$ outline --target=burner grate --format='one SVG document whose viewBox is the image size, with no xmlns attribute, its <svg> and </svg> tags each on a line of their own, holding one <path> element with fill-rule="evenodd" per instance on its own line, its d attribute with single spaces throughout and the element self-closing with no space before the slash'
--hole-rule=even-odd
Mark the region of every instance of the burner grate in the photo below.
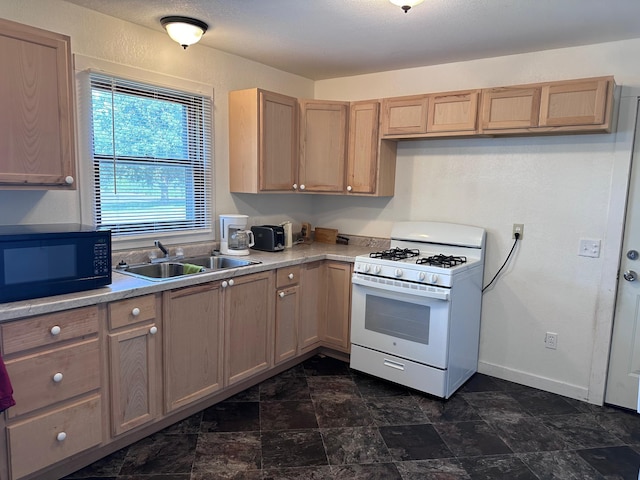
<svg viewBox="0 0 640 480">
<path fill-rule="evenodd" d="M 416 262 L 416 264 L 425 264 L 445 268 L 449 268 L 466 263 L 467 259 L 463 256 L 448 256 L 440 254 L 424 258 L 419 258 Z"/>
<path fill-rule="evenodd" d="M 397 248 L 370 253 L 370 258 L 377 258 L 391 260 L 401 260 L 418 256 L 420 252 L 416 249 L 402 249 L 395 247 Z"/>
</svg>

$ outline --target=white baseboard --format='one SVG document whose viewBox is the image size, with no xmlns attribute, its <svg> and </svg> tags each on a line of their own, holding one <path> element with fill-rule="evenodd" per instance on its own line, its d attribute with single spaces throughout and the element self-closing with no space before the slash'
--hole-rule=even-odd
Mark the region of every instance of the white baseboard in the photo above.
<svg viewBox="0 0 640 480">
<path fill-rule="evenodd" d="M 478 365 L 478 372 L 484 374 L 527 386 L 587 402 L 589 393 L 587 388 L 536 375 L 526 372 L 502 366 L 480 361 Z"/>
</svg>

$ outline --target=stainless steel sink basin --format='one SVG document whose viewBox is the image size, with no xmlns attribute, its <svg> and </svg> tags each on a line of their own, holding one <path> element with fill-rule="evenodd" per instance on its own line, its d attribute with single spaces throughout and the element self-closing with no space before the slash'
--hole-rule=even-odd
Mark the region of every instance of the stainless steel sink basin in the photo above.
<svg viewBox="0 0 640 480">
<path fill-rule="evenodd" d="M 258 263 L 242 259 L 217 256 L 200 256 L 196 257 L 191 257 L 185 258 L 180 262 L 196 265 L 215 270 L 220 269 L 234 268 L 251 265 Z"/>
<path fill-rule="evenodd" d="M 165 280 L 189 274 L 197 273 L 187 268 L 185 271 L 185 267 L 182 263 L 168 262 L 158 263 L 138 265 L 129 266 L 118 271 L 150 280 Z"/>
<path fill-rule="evenodd" d="M 241 259 L 217 256 L 200 256 L 196 257 L 190 257 L 182 259 L 178 262 L 161 262 L 127 266 L 123 268 L 117 268 L 118 272 L 152 281 L 161 281 L 173 279 L 191 274 L 200 273 L 194 266 L 203 267 L 202 271 L 211 271 L 241 267 L 261 263 Z"/>
</svg>

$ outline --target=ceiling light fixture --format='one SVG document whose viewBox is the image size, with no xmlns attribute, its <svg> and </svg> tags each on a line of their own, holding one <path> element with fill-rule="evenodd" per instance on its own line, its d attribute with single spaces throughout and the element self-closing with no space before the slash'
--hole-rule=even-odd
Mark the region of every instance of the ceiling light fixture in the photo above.
<svg viewBox="0 0 640 480">
<path fill-rule="evenodd" d="M 391 3 L 400 7 L 403 9 L 406 14 L 412 7 L 417 5 L 423 2 L 425 0 L 390 0 Z"/>
<path fill-rule="evenodd" d="M 179 16 L 169 16 L 161 18 L 160 23 L 167 31 L 168 35 L 185 49 L 190 45 L 197 43 L 201 38 L 208 28 L 207 24 L 199 20 L 187 17 Z"/>
</svg>

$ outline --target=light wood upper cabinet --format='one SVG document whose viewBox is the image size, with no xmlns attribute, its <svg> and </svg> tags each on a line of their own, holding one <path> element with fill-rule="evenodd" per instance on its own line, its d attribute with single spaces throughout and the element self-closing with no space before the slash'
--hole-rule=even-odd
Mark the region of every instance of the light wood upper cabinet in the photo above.
<svg viewBox="0 0 640 480">
<path fill-rule="evenodd" d="M 347 134 L 349 103 L 345 102 L 333 102 L 310 100 L 300 100 L 300 141 L 299 190 L 305 192 L 340 193 L 345 192 L 345 170 L 347 150 Z"/>
<path fill-rule="evenodd" d="M 382 126 L 382 136 L 414 134 L 425 134 L 427 131 L 427 122 L 429 98 L 427 95 L 412 96 L 392 98 L 386 98 L 382 100 L 383 115 Z"/>
<path fill-rule="evenodd" d="M 364 101 L 362 102 L 351 102 L 350 109 L 347 172 L 347 193 L 354 194 L 367 194 L 381 196 L 390 196 L 394 195 L 395 180 L 396 142 L 381 140 L 379 135 L 380 101 Z"/>
<path fill-rule="evenodd" d="M 169 291 L 163 294 L 164 320 L 164 367 L 165 411 L 169 412 L 207 396 L 221 389 L 223 385 L 223 318 L 220 281 Z"/>
<path fill-rule="evenodd" d="M 224 374 L 227 386 L 238 382 L 270 368 L 273 364 L 273 353 L 274 291 L 275 285 L 273 272 L 264 272 L 234 278 L 221 283 L 223 290 L 224 332 L 224 355 L 225 367 Z"/>
<path fill-rule="evenodd" d="M 477 131 L 477 118 L 479 90 L 452 92 L 383 99 L 382 136 L 396 138 L 415 138 L 437 136 L 470 135 Z"/>
<path fill-rule="evenodd" d="M 110 369 L 112 434 L 116 436 L 154 420 L 160 415 L 161 381 L 161 321 L 160 313 L 161 309 L 160 298 L 155 294 L 109 303 L 109 329 L 108 340 Z"/>
<path fill-rule="evenodd" d="M 456 135 L 463 133 L 470 134 L 474 133 L 477 129 L 477 119 L 479 90 L 447 93 L 430 95 L 428 108 L 427 133 L 432 133 Z"/>
<path fill-rule="evenodd" d="M 255 88 L 229 92 L 229 126 L 230 188 L 231 192 L 248 193 L 292 191 L 297 180 L 298 156 L 298 110 L 297 99 Z"/>
<path fill-rule="evenodd" d="M 541 87 L 522 88 L 518 87 L 504 87 L 483 90 L 482 95 L 481 117 L 480 124 L 482 131 L 510 129 L 525 129 L 538 126 Z"/>
<path fill-rule="evenodd" d="M 0 76 L 0 156 L 0 188 L 76 189 L 73 93 L 73 82 L 70 41 L 69 37 L 9 21 L 0 18 L 0 63 L 4 72 Z"/>
<path fill-rule="evenodd" d="M 545 127 L 590 126 L 588 125 L 601 126 L 610 123 L 610 118 L 612 98 L 613 80 L 609 77 L 563 82 L 556 82 L 542 86 L 539 126 Z"/>
</svg>

